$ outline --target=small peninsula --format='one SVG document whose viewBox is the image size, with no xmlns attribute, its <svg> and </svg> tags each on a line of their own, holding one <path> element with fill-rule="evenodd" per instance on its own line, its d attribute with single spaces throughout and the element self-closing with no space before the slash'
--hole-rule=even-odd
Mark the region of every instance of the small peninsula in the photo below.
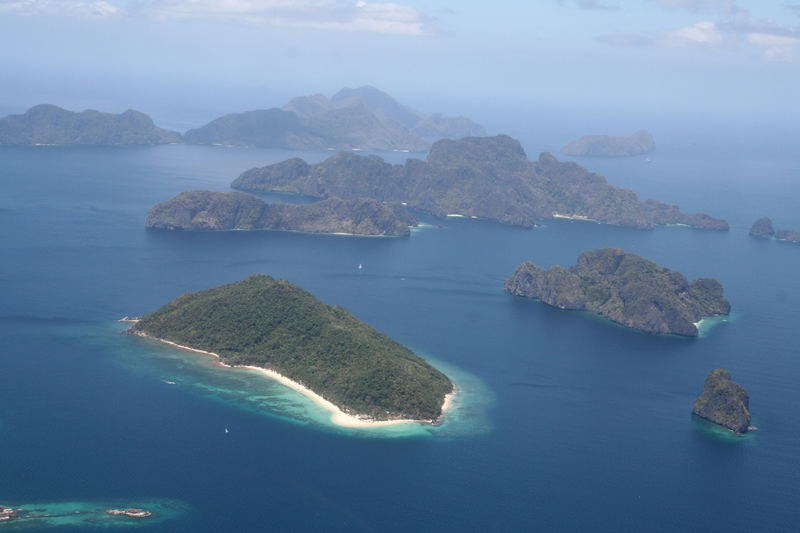
<svg viewBox="0 0 800 533">
<path fill-rule="evenodd" d="M 159 128 L 155 125 L 150 117 L 138 111 L 130 110 L 120 114 L 105 113 L 93 110 L 87 110 L 80 112 L 72 112 L 53 105 L 43 104 L 31 108 L 23 114 L 6 116 L 0 119 L 0 145 L 152 145 L 174 143 L 180 143 L 182 139 L 179 133 Z"/>
<path fill-rule="evenodd" d="M 402 165 L 391 165 L 376 155 L 363 156 L 348 152 L 339 153 L 318 164 L 309 164 L 297 157 L 265 167 L 249 169 L 232 182 L 232 188 L 248 191 L 275 191 L 324 198 L 334 196 L 342 198 L 370 197 L 382 201 L 406 204 L 412 208 L 441 217 L 456 214 L 498 221 L 506 224 L 529 227 L 547 219 L 572 219 L 648 229 L 663 225 L 688 225 L 699 229 L 728 230 L 728 222 L 702 214 L 685 214 L 676 206 L 652 200 L 640 201 L 633 191 L 610 185 L 604 177 L 572 162 L 561 162 L 549 153 L 542 153 L 536 161 L 530 161 L 518 141 L 506 135 L 489 137 L 466 137 L 459 140 L 444 139 L 434 143 L 425 161 L 412 158 Z"/>
<path fill-rule="evenodd" d="M 307 395 L 357 423 L 438 422 L 455 387 L 450 379 L 411 351 L 358 319 L 341 307 L 327 305 L 300 288 L 286 281 L 259 274 L 240 281 L 212 289 L 186 294 L 142 318 L 131 327 L 129 333 L 150 337 L 186 348 L 216 355 L 224 365 L 257 368 Z"/>
<path fill-rule="evenodd" d="M 575 156 L 614 157 L 627 157 L 641 155 L 653 152 L 656 148 L 653 136 L 645 130 L 640 130 L 629 136 L 590 135 L 571 142 L 560 149 L 565 154 Z"/>
<path fill-rule="evenodd" d="M 796 244 L 800 244 L 800 232 L 784 229 L 775 229 L 773 225 L 772 220 L 768 217 L 763 217 L 755 221 L 750 231 L 750 235 L 754 237 L 765 238 L 771 238 Z"/>
<path fill-rule="evenodd" d="M 410 236 L 410 227 L 418 225 L 413 216 L 400 206 L 387 204 L 368 198 L 345 200 L 331 198 L 311 204 L 301 204 L 297 205 L 268 203 L 255 196 L 239 192 L 226 193 L 197 190 L 183 192 L 168 201 L 156 205 L 149 211 L 146 223 L 146 228 L 172 230 L 267 230 L 374 236 Z"/>
<path fill-rule="evenodd" d="M 537 299 L 556 308 L 586 311 L 599 315 L 622 325 L 648 333 L 677 335 L 693 337 L 698 336 L 697 324 L 702 318 L 729 314 L 731 305 L 723 296 L 723 288 L 716 279 L 702 278 L 689 283 L 682 274 L 667 269 L 637 255 L 614 248 L 603 248 L 584 252 L 578 258 L 577 264 L 567 269 L 557 265 L 545 270 L 530 262 L 523 263 L 505 283 L 505 290 L 517 296 Z"/>
<path fill-rule="evenodd" d="M 726 369 L 716 369 L 711 371 L 705 381 L 703 391 L 694 404 L 692 412 L 697 416 L 724 427 L 740 435 L 755 429 L 750 423 L 752 418 L 749 409 L 749 396 L 745 389 L 731 380 L 731 375 Z"/>
<path fill-rule="evenodd" d="M 426 138 L 438 138 L 485 134 L 483 127 L 464 117 L 447 117 L 440 114 L 426 115 L 401 104 L 387 94 L 371 86 L 344 88 L 330 98 L 320 94 L 294 98 L 281 108 L 263 109 L 225 115 L 201 127 L 190 130 L 184 135 L 186 143 L 199 144 L 316 150 L 336 149 L 341 150 L 364 150 L 426 151 L 430 145 Z"/>
</svg>

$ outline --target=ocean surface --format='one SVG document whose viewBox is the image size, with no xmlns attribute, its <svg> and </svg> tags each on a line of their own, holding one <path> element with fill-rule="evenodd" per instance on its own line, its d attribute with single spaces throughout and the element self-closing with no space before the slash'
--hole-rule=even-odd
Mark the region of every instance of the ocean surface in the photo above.
<svg viewBox="0 0 800 533">
<path fill-rule="evenodd" d="M 37 505 L 63 515 L 27 528 L 55 531 L 124 530 L 178 532 L 257 531 L 337 531 L 792 532 L 800 521 L 800 345 L 798 341 L 800 246 L 750 238 L 746 232 L 757 216 L 770 215 L 778 227 L 800 229 L 800 156 L 769 149 L 708 146 L 676 142 L 661 144 L 652 161 L 585 159 L 581 163 L 637 193 L 729 219 L 730 233 L 707 232 L 678 227 L 644 231 L 562 220 L 529 230 L 469 219 L 424 219 L 431 225 L 406 238 L 366 238 L 271 232 L 173 233 L 144 230 L 147 208 L 186 189 L 224 190 L 242 170 L 298 155 L 317 162 L 331 153 L 179 146 L 128 148 L 0 146 L 0 505 Z M 444 425 L 346 431 L 331 425 L 323 412 L 297 394 L 248 371 L 216 369 L 207 358 L 124 335 L 120 317 L 145 314 L 183 293 L 235 281 L 257 272 L 288 279 L 330 304 L 337 304 L 426 357 L 454 377 L 462 394 Z M 503 293 L 502 284 L 520 262 L 571 265 L 582 250 L 618 246 L 694 277 L 713 276 L 723 283 L 734 313 L 699 339 L 644 335 L 582 313 L 562 311 Z M 691 407 L 709 370 L 726 367 L 749 392 L 757 432 L 738 439 L 690 417 Z M 84 510 L 136 503 L 153 508 L 159 517 L 138 522 L 93 520 Z M 532 158 L 548 146 L 533 141 L 524 145 Z M 274 202 L 304 199 L 269 196 Z M 396 162 L 408 155 L 388 154 Z"/>
</svg>

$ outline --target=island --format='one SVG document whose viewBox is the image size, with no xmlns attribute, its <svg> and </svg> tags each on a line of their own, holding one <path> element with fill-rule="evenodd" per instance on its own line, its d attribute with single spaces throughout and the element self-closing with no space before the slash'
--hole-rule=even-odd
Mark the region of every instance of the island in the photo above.
<svg viewBox="0 0 800 533">
<path fill-rule="evenodd" d="M 653 200 L 640 201 L 633 191 L 610 185 L 601 175 L 590 172 L 576 163 L 559 161 L 549 153 L 542 153 L 537 161 L 530 161 L 518 141 L 506 135 L 488 137 L 466 137 L 459 140 L 444 139 L 433 144 L 425 161 L 411 158 L 402 165 L 391 165 L 378 156 L 341 152 L 320 163 L 311 165 L 296 157 L 269 166 L 247 170 L 231 183 L 233 188 L 246 191 L 276 191 L 322 198 L 334 196 L 342 198 L 370 197 L 382 201 L 405 204 L 412 208 L 438 216 L 459 215 L 492 220 L 528 228 L 548 219 L 571 219 L 647 229 L 662 225 L 685 225 L 701 229 L 728 230 L 728 222 L 702 214 L 685 214 L 678 207 Z"/>
<path fill-rule="evenodd" d="M 449 378 L 411 351 L 358 319 L 342 307 L 327 305 L 290 282 L 257 273 L 244 280 L 208 290 L 186 294 L 140 319 L 129 330 L 130 334 L 146 336 L 189 349 L 217 356 L 223 365 L 256 369 L 308 396 L 334 413 L 333 422 L 344 425 L 391 424 L 413 422 L 436 423 L 440 421 L 455 387 Z"/>
<path fill-rule="evenodd" d="M 577 264 L 567 269 L 557 265 L 545 270 L 530 262 L 522 263 L 505 283 L 505 290 L 515 295 L 538 300 L 560 309 L 588 311 L 617 323 L 646 333 L 669 334 L 692 337 L 698 337 L 698 324 L 702 318 L 729 314 L 731 305 L 723 296 L 723 288 L 716 279 L 702 278 L 689 283 L 681 273 L 669 270 L 637 255 L 613 247 L 580 253 Z"/>
<path fill-rule="evenodd" d="M 645 130 L 640 130 L 629 136 L 590 135 L 571 142 L 560 149 L 565 154 L 575 156 L 614 157 L 627 157 L 641 155 L 653 152 L 656 148 L 653 136 Z"/>
<path fill-rule="evenodd" d="M 268 203 L 255 196 L 239 192 L 217 192 L 197 190 L 183 192 L 168 201 L 156 205 L 149 211 L 146 223 L 146 228 L 172 230 L 268 230 L 372 236 L 410 236 L 410 228 L 417 225 L 416 219 L 400 206 L 386 204 L 370 198 L 360 198 L 349 200 L 330 198 L 315 203 L 299 205 Z"/>
<path fill-rule="evenodd" d="M 707 377 L 704 384 L 704 388 L 701 394 L 696 400 L 692 409 L 693 414 L 730 430 L 736 434 L 741 435 L 756 428 L 750 425 L 751 419 L 749 408 L 749 397 L 745 389 L 731 380 L 731 375 L 726 369 L 713 369 Z"/>
<path fill-rule="evenodd" d="M 485 134 L 483 127 L 464 117 L 447 117 L 437 113 L 429 116 L 401 104 L 387 94 L 371 86 L 357 88 L 344 88 L 329 99 L 321 94 L 294 98 L 281 108 L 263 109 L 225 115 L 201 127 L 185 132 L 186 143 L 216 145 L 298 149 L 309 149 L 425 151 L 430 147 L 426 138 L 438 138 Z"/>
<path fill-rule="evenodd" d="M 750 231 L 750 235 L 754 237 L 765 238 L 774 238 L 775 240 L 779 240 L 797 244 L 800 244 L 800 232 L 786 229 L 775 229 L 773 225 L 772 220 L 768 217 L 763 217 L 755 221 Z"/>
<path fill-rule="evenodd" d="M 0 119 L 0 145 L 153 145 L 173 143 L 180 143 L 182 139 L 179 133 L 159 128 L 155 125 L 150 117 L 138 111 L 130 110 L 120 114 L 105 113 L 93 110 L 87 110 L 80 112 L 72 112 L 53 105 L 43 104 L 31 108 L 23 114 L 6 116 Z"/>
</svg>

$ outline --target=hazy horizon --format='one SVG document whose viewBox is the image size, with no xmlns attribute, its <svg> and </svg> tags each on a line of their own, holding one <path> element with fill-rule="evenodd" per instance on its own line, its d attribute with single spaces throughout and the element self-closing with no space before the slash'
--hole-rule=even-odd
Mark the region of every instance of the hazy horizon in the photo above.
<svg viewBox="0 0 800 533">
<path fill-rule="evenodd" d="M 0 114 L 17 113 L 39 103 L 51 103 L 76 111 L 89 108 L 116 113 L 133 108 L 151 115 L 159 125 L 183 131 L 224 114 L 280 106 L 294 96 L 322 93 L 329 96 L 343 87 L 373 85 L 419 111 L 468 116 L 484 124 L 491 133 L 521 131 L 542 124 L 558 130 L 554 144 L 578 134 L 602 133 L 622 135 L 644 127 L 679 137 L 682 123 L 693 136 L 737 128 L 741 137 L 761 139 L 772 132 L 778 139 L 795 131 L 800 112 L 796 104 L 797 73 L 800 66 L 800 4 L 723 0 L 652 0 L 642 1 L 556 0 L 528 5 L 405 1 L 396 3 L 305 0 L 299 2 L 242 0 L 94 1 L 0 0 L 0 29 L 6 46 L 0 47 L 0 63 L 6 76 L 0 90 Z"/>
</svg>

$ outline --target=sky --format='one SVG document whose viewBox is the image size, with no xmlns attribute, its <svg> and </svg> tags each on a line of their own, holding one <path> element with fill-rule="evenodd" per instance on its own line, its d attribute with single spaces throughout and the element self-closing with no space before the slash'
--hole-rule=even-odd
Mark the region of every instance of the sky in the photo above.
<svg viewBox="0 0 800 533">
<path fill-rule="evenodd" d="M 536 122 L 538 116 L 567 116 L 569 121 L 599 124 L 612 115 L 625 127 L 642 122 L 641 117 L 662 116 L 715 120 L 728 117 L 791 128 L 800 118 L 800 0 L 547 0 L 511 1 L 399 0 L 395 2 L 341 0 L 0 0 L 0 114 L 23 111 L 36 103 L 52 103 L 76 110 L 87 108 L 118 112 L 134 107 L 177 129 L 200 125 L 224 113 L 279 106 L 293 96 L 318 93 L 330 95 L 345 86 L 374 85 L 419 110 L 469 115 L 489 123 L 495 116 Z"/>
</svg>

